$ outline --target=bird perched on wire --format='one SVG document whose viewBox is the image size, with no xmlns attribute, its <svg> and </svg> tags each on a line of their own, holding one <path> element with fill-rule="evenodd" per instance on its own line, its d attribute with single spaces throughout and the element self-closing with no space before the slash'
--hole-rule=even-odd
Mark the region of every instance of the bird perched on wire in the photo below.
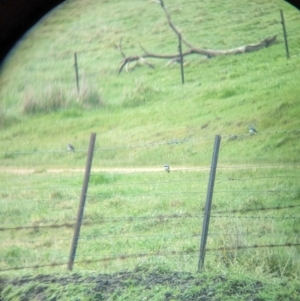
<svg viewBox="0 0 300 301">
<path fill-rule="evenodd" d="M 249 131 L 250 135 L 252 135 L 256 133 L 258 133 L 258 132 L 253 126 L 249 126 Z"/>
<path fill-rule="evenodd" d="M 164 164 L 164 167 L 165 171 L 169 173 L 170 172 L 170 168 L 168 164 Z"/>
<path fill-rule="evenodd" d="M 72 146 L 74 145 L 72 145 L 69 143 L 68 142 L 67 149 L 67 150 L 71 152 L 75 152 L 75 148 Z"/>
</svg>

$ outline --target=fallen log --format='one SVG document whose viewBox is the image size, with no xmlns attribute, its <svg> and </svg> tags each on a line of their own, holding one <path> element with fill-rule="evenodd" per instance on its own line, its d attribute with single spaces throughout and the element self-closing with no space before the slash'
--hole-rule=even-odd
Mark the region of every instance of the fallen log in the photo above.
<svg viewBox="0 0 300 301">
<path fill-rule="evenodd" d="M 209 58 L 211 58 L 222 55 L 231 55 L 242 54 L 250 52 L 258 51 L 262 49 L 270 46 L 275 43 L 277 36 L 268 37 L 257 43 L 240 46 L 236 48 L 225 50 L 221 50 L 205 49 L 196 47 L 189 42 L 184 38 L 180 32 L 172 22 L 171 17 L 164 4 L 163 0 L 156 0 L 153 1 L 161 6 L 167 19 L 169 26 L 188 48 L 188 49 L 180 54 L 184 57 L 193 54 L 203 55 Z M 129 63 L 135 62 L 149 66 L 150 68 L 154 68 L 154 65 L 146 61 L 147 58 L 162 59 L 167 59 L 173 62 L 179 61 L 181 57 L 179 53 L 166 55 L 151 53 L 146 50 L 140 45 L 140 46 L 144 53 L 139 55 L 126 56 L 122 49 L 122 39 L 121 39 L 118 46 L 115 45 L 115 48 L 119 50 L 123 58 L 121 65 L 119 68 L 118 73 L 121 73 L 125 65 L 128 72 Z"/>
</svg>

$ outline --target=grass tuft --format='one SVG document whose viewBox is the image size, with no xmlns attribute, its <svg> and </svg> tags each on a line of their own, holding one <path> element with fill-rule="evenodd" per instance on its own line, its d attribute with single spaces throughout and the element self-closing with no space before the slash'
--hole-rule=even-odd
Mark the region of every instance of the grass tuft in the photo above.
<svg viewBox="0 0 300 301">
<path fill-rule="evenodd" d="M 90 110 L 93 109 L 98 109 L 104 106 L 104 102 L 102 97 L 101 95 L 95 86 L 91 86 L 84 82 L 81 86 L 78 101 L 80 109 Z"/>
<path fill-rule="evenodd" d="M 21 104 L 21 111 L 24 115 L 47 114 L 52 113 L 58 111 L 64 111 L 65 117 L 78 117 L 82 115 L 78 110 L 85 110 L 98 109 L 104 106 L 103 100 L 99 92 L 93 87 L 83 86 L 78 96 L 73 93 L 67 92 L 63 89 L 52 86 L 49 86 L 46 90 L 41 93 L 35 92 L 31 90 L 24 93 Z"/>
<path fill-rule="evenodd" d="M 21 112 L 25 115 L 31 115 L 43 113 L 51 113 L 67 107 L 67 103 L 65 93 L 60 89 L 50 86 L 40 96 L 32 91 L 28 91 L 24 94 L 21 105 Z"/>
<path fill-rule="evenodd" d="M 156 99 L 159 92 L 152 86 L 147 84 L 142 80 L 136 80 L 134 89 L 129 91 L 127 90 L 125 93 L 125 100 L 122 105 L 122 107 L 127 108 L 133 108 L 144 105 Z"/>
<path fill-rule="evenodd" d="M 0 128 L 7 128 L 19 122 L 19 119 L 17 117 L 13 116 L 9 116 L 3 107 L 3 105 L 4 104 L 0 103 Z"/>
</svg>

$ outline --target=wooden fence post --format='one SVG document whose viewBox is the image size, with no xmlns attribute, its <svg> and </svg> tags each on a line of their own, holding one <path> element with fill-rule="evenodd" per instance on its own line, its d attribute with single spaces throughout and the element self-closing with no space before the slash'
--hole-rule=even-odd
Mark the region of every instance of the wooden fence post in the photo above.
<svg viewBox="0 0 300 301">
<path fill-rule="evenodd" d="M 79 80 L 79 76 L 78 67 L 77 58 L 77 54 L 75 51 L 74 56 L 74 65 L 75 69 L 76 81 L 77 89 L 78 95 L 80 91 Z"/>
<path fill-rule="evenodd" d="M 290 57 L 288 45 L 287 35 L 286 31 L 284 18 L 283 11 L 284 10 L 280 10 L 281 17 L 281 21 L 283 29 L 284 38 L 285 44 L 286 54 L 288 59 Z"/>
<path fill-rule="evenodd" d="M 76 253 L 81 226 L 84 209 L 86 198 L 87 193 L 90 174 L 92 164 L 94 149 L 95 142 L 96 138 L 96 134 L 95 133 L 91 133 L 88 153 L 87 157 L 85 173 L 82 188 L 80 200 L 76 222 L 71 247 L 68 265 L 68 270 L 72 270 Z"/>
<path fill-rule="evenodd" d="M 218 159 L 219 150 L 221 138 L 218 134 L 215 138 L 214 148 L 211 165 L 210 174 L 207 193 L 205 210 L 204 215 L 203 222 L 201 239 L 200 246 L 200 253 L 198 265 L 198 273 L 202 270 L 204 263 L 205 254 L 205 250 L 208 232 L 210 216 L 211 207 L 214 187 L 215 178 Z"/>
<path fill-rule="evenodd" d="M 182 47 L 182 41 L 180 33 L 178 36 L 179 42 L 179 47 L 178 45 L 179 50 L 180 58 L 181 74 L 182 84 L 184 84 L 184 69 L 183 62 Z"/>
</svg>

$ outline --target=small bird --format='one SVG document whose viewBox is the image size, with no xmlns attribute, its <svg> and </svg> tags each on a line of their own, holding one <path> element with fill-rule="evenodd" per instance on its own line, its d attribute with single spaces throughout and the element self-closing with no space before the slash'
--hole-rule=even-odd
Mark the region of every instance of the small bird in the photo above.
<svg viewBox="0 0 300 301">
<path fill-rule="evenodd" d="M 72 146 L 74 145 L 72 145 L 69 143 L 68 142 L 67 149 L 67 150 L 71 152 L 75 152 L 75 148 Z"/>
<path fill-rule="evenodd" d="M 165 164 L 164 167 L 165 171 L 169 173 L 170 172 L 170 168 L 168 164 Z"/>
<path fill-rule="evenodd" d="M 252 126 L 249 126 L 249 131 L 250 135 L 254 135 L 252 134 L 257 133 L 259 132 Z"/>
</svg>

